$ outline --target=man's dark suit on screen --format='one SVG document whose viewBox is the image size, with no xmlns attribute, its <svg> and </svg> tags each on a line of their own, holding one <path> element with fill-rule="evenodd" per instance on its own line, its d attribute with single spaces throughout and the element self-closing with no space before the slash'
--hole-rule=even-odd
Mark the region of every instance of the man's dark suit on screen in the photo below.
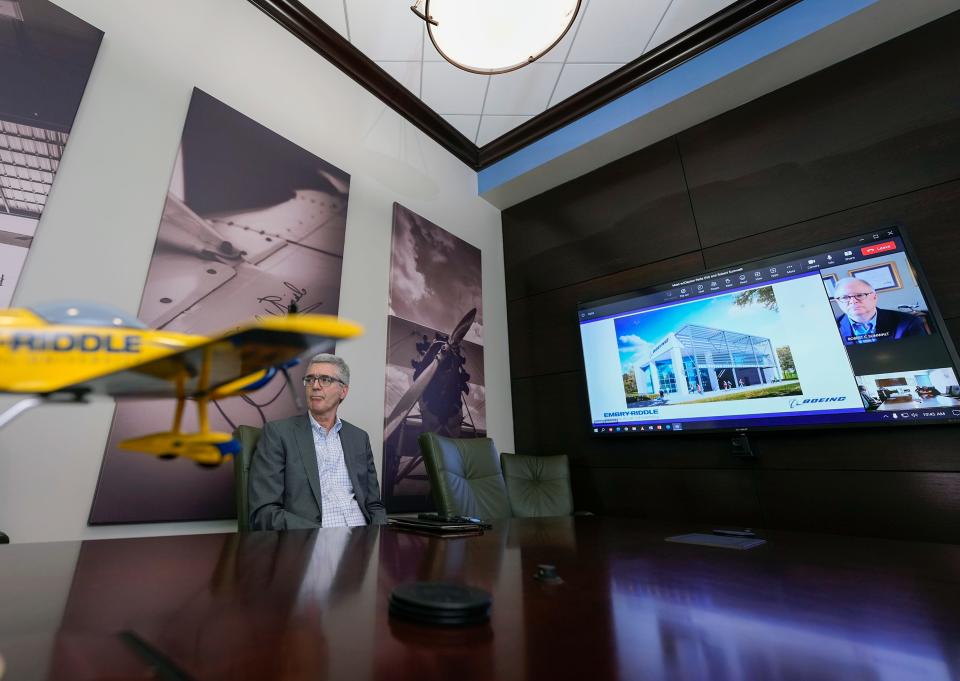
<svg viewBox="0 0 960 681">
<path fill-rule="evenodd" d="M 891 340 L 909 336 L 915 336 L 928 335 L 929 333 L 922 317 L 887 309 L 877 308 L 876 313 L 875 327 L 871 335 L 875 335 L 877 340 Z M 857 343 L 856 336 L 850 318 L 846 314 L 838 319 L 839 331 L 845 344 Z"/>
<path fill-rule="evenodd" d="M 321 490 L 316 452 L 309 416 L 305 414 L 265 424 L 257 450 L 251 464 L 249 480 L 249 502 L 251 528 L 261 530 L 307 529 L 321 526 L 322 518 Z M 358 506 L 368 524 L 382 524 L 386 522 L 386 513 L 381 497 L 371 448 L 367 432 L 341 419 L 340 439 L 344 455 L 344 459 Z"/>
</svg>

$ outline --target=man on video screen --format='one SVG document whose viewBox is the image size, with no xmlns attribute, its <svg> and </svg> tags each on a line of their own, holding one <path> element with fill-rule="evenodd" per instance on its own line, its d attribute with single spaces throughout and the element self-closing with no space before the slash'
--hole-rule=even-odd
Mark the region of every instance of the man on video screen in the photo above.
<svg viewBox="0 0 960 681">
<path fill-rule="evenodd" d="M 910 336 L 929 335 L 929 330 L 923 317 L 894 310 L 877 308 L 877 293 L 871 284 L 864 280 L 850 277 L 839 280 L 836 284 L 834 298 L 844 313 L 837 321 L 844 344 L 850 345 L 897 339 Z"/>
</svg>

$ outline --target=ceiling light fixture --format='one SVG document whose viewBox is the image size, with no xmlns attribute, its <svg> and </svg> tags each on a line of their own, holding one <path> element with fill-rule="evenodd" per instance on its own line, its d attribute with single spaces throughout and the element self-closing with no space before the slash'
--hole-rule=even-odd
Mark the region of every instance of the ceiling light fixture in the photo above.
<svg viewBox="0 0 960 681">
<path fill-rule="evenodd" d="M 518 69 L 537 60 L 556 45 L 570 28 L 580 8 L 581 0 L 417 0 L 410 9 L 426 23 L 427 31 L 434 46 L 445 59 L 458 68 L 474 73 L 486 75 L 504 73 Z"/>
</svg>

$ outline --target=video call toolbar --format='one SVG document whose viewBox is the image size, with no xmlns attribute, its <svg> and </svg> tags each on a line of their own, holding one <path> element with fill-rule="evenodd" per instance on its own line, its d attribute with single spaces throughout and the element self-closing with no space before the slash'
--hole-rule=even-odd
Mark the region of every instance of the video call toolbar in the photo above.
<svg viewBox="0 0 960 681">
<path fill-rule="evenodd" d="M 801 256 L 793 255 L 786 261 L 772 258 L 749 265 L 739 266 L 677 281 L 655 287 L 647 294 L 626 296 L 621 300 L 580 309 L 578 313 L 579 320 L 584 323 L 601 319 L 640 307 L 648 308 L 653 306 L 672 303 L 725 291 L 729 292 L 810 274 L 834 266 L 861 261 L 903 250 L 898 229 L 891 227 L 848 239 L 815 249 Z"/>
</svg>

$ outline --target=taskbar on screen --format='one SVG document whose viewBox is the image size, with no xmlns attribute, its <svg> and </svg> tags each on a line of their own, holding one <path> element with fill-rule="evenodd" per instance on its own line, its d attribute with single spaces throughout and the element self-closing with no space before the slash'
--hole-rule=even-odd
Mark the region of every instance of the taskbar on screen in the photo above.
<svg viewBox="0 0 960 681">
<path fill-rule="evenodd" d="M 655 422 L 605 423 L 594 423 L 591 430 L 595 435 L 610 436 L 669 432 L 714 431 L 737 431 L 761 428 L 787 428 L 823 425 L 843 425 L 874 424 L 893 425 L 951 423 L 960 423 L 960 408 L 924 408 L 909 410 L 858 412 L 780 416 L 757 418 L 737 418 L 734 423 L 727 419 L 697 420 L 664 420 Z"/>
</svg>

